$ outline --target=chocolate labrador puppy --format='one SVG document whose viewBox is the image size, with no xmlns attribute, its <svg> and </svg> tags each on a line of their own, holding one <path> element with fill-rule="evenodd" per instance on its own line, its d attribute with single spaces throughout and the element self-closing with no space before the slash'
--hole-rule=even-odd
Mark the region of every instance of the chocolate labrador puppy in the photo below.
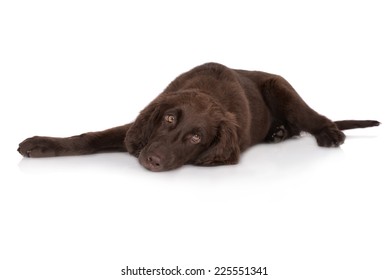
<svg viewBox="0 0 389 280">
<path fill-rule="evenodd" d="M 253 145 L 263 142 L 279 142 L 298 135 L 303 131 L 313 134 L 319 146 L 328 147 L 337 147 L 344 142 L 345 136 L 342 130 L 377 126 L 380 122 L 373 120 L 354 120 L 332 121 L 310 108 L 287 81 L 280 76 L 258 71 L 235 70 L 216 63 L 208 63 L 197 67 L 179 76 L 141 112 L 134 122 L 99 132 L 91 132 L 65 138 L 35 136 L 20 143 L 18 151 L 25 157 L 43 157 L 90 154 L 105 151 L 125 151 L 139 158 L 140 164 L 151 171 L 164 171 L 174 169 L 186 164 L 211 166 L 237 163 L 241 152 Z"/>
</svg>

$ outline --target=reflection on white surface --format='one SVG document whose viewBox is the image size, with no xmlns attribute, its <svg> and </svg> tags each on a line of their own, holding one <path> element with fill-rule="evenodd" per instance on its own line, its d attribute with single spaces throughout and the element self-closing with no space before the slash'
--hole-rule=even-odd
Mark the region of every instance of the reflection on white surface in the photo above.
<svg viewBox="0 0 389 280">
<path fill-rule="evenodd" d="M 30 158 L 21 158 L 18 167 L 24 173 L 42 174 L 59 173 L 65 174 L 74 172 L 78 174 L 85 172 L 97 173 L 98 176 L 113 174 L 131 178 L 135 175 L 143 177 L 157 177 L 161 178 L 174 177 L 184 180 L 190 179 L 186 184 L 191 184 L 192 180 L 197 181 L 209 177 L 228 182 L 235 181 L 228 175 L 237 174 L 242 172 L 250 176 L 250 180 L 255 179 L 261 182 L 282 180 L 291 176 L 298 177 L 301 173 L 318 172 L 320 168 L 325 170 L 341 164 L 347 162 L 352 153 L 360 153 L 354 150 L 349 154 L 344 152 L 353 147 L 355 141 L 355 148 L 360 145 L 376 141 L 376 135 L 365 136 L 357 135 L 348 136 L 345 144 L 338 148 L 322 148 L 317 146 L 313 136 L 305 135 L 277 144 L 259 144 L 242 153 L 240 161 L 237 165 L 212 167 L 202 167 L 187 165 L 172 171 L 157 173 L 149 172 L 141 166 L 136 158 L 126 153 L 102 153 L 84 156 L 72 156 L 34 159 Z M 348 168 L 354 162 L 348 162 Z"/>
</svg>

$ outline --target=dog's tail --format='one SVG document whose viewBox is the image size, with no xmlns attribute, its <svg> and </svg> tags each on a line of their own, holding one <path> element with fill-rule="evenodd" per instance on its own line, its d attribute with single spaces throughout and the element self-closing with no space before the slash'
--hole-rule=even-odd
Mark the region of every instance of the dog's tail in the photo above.
<svg viewBox="0 0 389 280">
<path fill-rule="evenodd" d="M 379 126 L 380 124 L 381 123 L 375 120 L 342 120 L 340 121 L 336 121 L 334 122 L 339 129 L 341 130 L 345 130 L 359 128 L 364 128 L 368 127 Z"/>
</svg>

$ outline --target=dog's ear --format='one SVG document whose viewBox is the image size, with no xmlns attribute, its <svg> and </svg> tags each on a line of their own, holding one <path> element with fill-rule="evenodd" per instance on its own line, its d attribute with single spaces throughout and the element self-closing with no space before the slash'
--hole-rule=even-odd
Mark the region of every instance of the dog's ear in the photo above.
<svg viewBox="0 0 389 280">
<path fill-rule="evenodd" d="M 237 130 L 238 126 L 236 122 L 233 114 L 227 113 L 227 116 L 221 122 L 218 128 L 217 134 L 213 142 L 209 148 L 201 154 L 199 156 L 195 161 L 194 164 L 207 166 L 218 165 L 236 164 L 239 160 L 240 150 L 238 141 Z"/>
<path fill-rule="evenodd" d="M 141 112 L 127 132 L 125 139 L 125 145 L 129 153 L 137 157 L 138 157 L 142 149 L 146 146 L 153 131 L 158 122 L 160 115 L 160 107 L 158 101 L 154 101 L 141 111 Z"/>
</svg>

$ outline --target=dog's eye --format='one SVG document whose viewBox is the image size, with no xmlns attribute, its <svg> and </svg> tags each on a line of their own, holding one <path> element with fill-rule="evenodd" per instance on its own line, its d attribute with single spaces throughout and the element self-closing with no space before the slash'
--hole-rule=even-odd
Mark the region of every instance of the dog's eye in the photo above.
<svg viewBox="0 0 389 280">
<path fill-rule="evenodd" d="M 190 139 L 190 141 L 192 144 L 196 144 L 200 143 L 201 139 L 201 138 L 198 134 L 194 134 Z"/>
<path fill-rule="evenodd" d="M 166 115 L 164 119 L 165 119 L 165 121 L 169 123 L 173 123 L 175 121 L 175 117 L 172 115 Z"/>
</svg>

